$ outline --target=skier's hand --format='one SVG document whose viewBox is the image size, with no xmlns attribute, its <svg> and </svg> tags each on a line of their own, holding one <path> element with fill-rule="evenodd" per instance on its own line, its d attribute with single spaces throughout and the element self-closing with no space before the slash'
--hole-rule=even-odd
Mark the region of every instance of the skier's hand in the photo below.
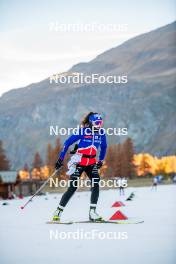
<svg viewBox="0 0 176 264">
<path fill-rule="evenodd" d="M 59 168 L 63 166 L 63 161 L 60 157 L 55 164 L 55 169 L 58 170 Z"/>
<path fill-rule="evenodd" d="M 99 160 L 97 163 L 97 168 L 100 169 L 102 167 L 103 163 L 104 162 Z"/>
</svg>

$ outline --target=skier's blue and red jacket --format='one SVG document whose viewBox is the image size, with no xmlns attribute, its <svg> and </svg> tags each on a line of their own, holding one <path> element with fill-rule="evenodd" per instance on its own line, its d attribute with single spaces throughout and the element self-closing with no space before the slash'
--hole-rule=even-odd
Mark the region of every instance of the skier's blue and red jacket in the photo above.
<svg viewBox="0 0 176 264">
<path fill-rule="evenodd" d="M 86 166 L 94 164 L 97 162 L 96 157 L 97 151 L 100 146 L 100 150 L 99 159 L 101 161 L 103 161 L 105 157 L 107 146 L 106 137 L 105 133 L 102 133 L 102 129 L 101 129 L 97 132 L 92 133 L 92 130 L 89 128 L 80 128 L 78 133 L 75 135 L 70 136 L 66 141 L 65 140 L 64 146 L 60 154 L 60 158 L 63 160 L 68 149 L 70 145 L 71 145 L 79 140 L 78 147 L 76 153 L 80 153 L 83 154 L 80 162 L 79 165 L 84 166 Z"/>
</svg>

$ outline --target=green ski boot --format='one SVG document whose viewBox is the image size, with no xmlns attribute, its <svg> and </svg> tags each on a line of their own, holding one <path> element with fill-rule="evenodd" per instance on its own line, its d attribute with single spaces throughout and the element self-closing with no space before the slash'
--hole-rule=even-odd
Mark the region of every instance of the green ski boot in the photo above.
<svg viewBox="0 0 176 264">
<path fill-rule="evenodd" d="M 59 208 L 54 212 L 53 216 L 52 221 L 56 221 L 60 222 L 61 215 L 63 211 L 63 210 Z"/>
</svg>

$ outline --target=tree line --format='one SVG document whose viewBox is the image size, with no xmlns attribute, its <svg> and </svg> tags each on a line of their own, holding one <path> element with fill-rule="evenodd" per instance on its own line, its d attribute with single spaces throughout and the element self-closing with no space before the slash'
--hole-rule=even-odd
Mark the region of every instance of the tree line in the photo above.
<svg viewBox="0 0 176 264">
<path fill-rule="evenodd" d="M 130 177 L 130 178 L 134 176 L 134 167 L 132 161 L 133 161 L 134 149 L 132 140 L 129 137 L 125 142 L 121 144 L 117 144 L 109 146 L 107 150 L 107 153 L 104 165 L 101 170 L 101 174 L 105 177 L 116 177 L 114 176 L 123 177 Z M 46 156 L 45 160 L 42 159 L 40 153 L 37 151 L 34 155 L 33 161 L 30 168 L 26 162 L 21 170 L 22 174 L 22 178 L 29 177 L 29 172 L 31 173 L 33 178 L 44 178 L 49 176 L 53 172 L 55 167 L 55 163 L 62 148 L 62 144 L 59 137 L 57 138 L 54 146 L 48 143 L 46 152 Z M 10 170 L 10 163 L 6 156 L 2 141 L 0 141 L 0 170 Z M 67 170 L 67 163 L 69 159 L 69 151 L 64 160 L 64 165 L 61 170 L 61 174 L 63 178 Z"/>
<path fill-rule="evenodd" d="M 176 155 L 164 157 L 159 158 L 147 153 L 140 153 L 136 154 L 134 150 L 134 146 L 133 142 L 131 138 L 127 138 L 123 143 L 115 144 L 108 146 L 107 152 L 104 164 L 100 171 L 101 176 L 106 178 L 113 177 L 121 177 L 132 178 L 138 176 L 154 176 L 159 174 L 166 175 L 173 175 L 176 171 Z M 55 163 L 62 148 L 62 144 L 60 138 L 57 138 L 54 146 L 48 142 L 46 150 L 45 160 L 42 159 L 40 153 L 36 152 L 34 155 L 33 161 L 30 168 L 26 162 L 23 167 L 20 171 L 21 178 L 25 179 L 30 177 L 40 179 L 46 178 L 53 172 L 55 167 Z M 0 171 L 5 170 L 10 170 L 11 167 L 9 159 L 7 157 L 4 149 L 2 140 L 0 140 Z M 59 178 L 67 178 L 66 174 L 67 168 L 67 163 L 70 157 L 69 151 L 64 160 L 64 165 L 61 170 Z"/>
</svg>

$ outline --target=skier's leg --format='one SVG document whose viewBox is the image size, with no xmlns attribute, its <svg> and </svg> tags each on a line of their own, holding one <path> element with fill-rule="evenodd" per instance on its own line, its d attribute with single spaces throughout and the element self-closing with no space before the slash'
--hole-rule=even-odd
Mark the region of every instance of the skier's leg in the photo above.
<svg viewBox="0 0 176 264">
<path fill-rule="evenodd" d="M 87 167 L 85 171 L 86 171 L 86 173 L 91 181 L 91 201 L 90 199 L 91 205 L 92 205 L 96 207 L 97 201 L 98 203 L 99 193 L 99 185 L 100 177 L 98 172 L 97 165 L 95 164 L 93 165 L 91 165 Z"/>
<path fill-rule="evenodd" d="M 64 210 L 64 208 L 72 196 L 75 192 L 77 188 L 77 186 L 78 178 L 77 178 L 73 176 L 74 177 L 71 177 L 69 182 L 69 186 L 66 192 L 63 194 L 59 204 L 59 207 L 63 208 Z"/>
<path fill-rule="evenodd" d="M 95 164 L 87 167 L 85 171 L 91 181 L 91 195 L 90 204 L 89 219 L 93 221 L 101 220 L 102 218 L 96 212 L 96 208 L 99 196 L 99 185 L 100 177 L 98 172 L 97 165 Z"/>
<path fill-rule="evenodd" d="M 79 178 L 81 175 L 83 171 L 83 167 L 79 166 L 78 165 L 75 171 L 70 177 L 70 185 L 67 190 L 63 195 L 60 201 L 59 206 L 64 207 L 65 207 L 68 202 L 74 193 L 76 191 Z"/>
<path fill-rule="evenodd" d="M 72 196 L 75 192 L 77 188 L 79 178 L 83 171 L 83 167 L 79 166 L 78 165 L 74 173 L 70 176 L 69 185 L 69 186 L 66 192 L 63 194 L 58 207 L 54 214 L 53 220 L 60 220 L 61 215 L 66 205 Z"/>
</svg>

